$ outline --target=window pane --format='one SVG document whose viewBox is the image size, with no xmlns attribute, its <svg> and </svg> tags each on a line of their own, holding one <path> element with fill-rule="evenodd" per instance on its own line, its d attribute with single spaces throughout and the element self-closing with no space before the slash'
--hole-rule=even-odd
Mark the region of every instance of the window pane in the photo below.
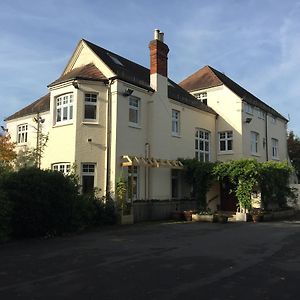
<svg viewBox="0 0 300 300">
<path fill-rule="evenodd" d="M 69 109 L 69 118 L 70 120 L 73 119 L 73 106 L 70 106 Z"/>
<path fill-rule="evenodd" d="M 205 153 L 205 161 L 208 162 L 209 160 L 209 154 L 207 153 Z"/>
<path fill-rule="evenodd" d="M 228 148 L 227 150 L 232 150 L 233 149 L 232 144 L 232 140 L 228 140 L 227 144 Z"/>
<path fill-rule="evenodd" d="M 68 107 L 63 107 L 63 120 L 67 120 L 68 118 Z"/>
<path fill-rule="evenodd" d="M 130 108 L 129 111 L 129 121 L 133 123 L 138 123 L 138 111 L 134 109 Z"/>
<path fill-rule="evenodd" d="M 226 149 L 226 145 L 225 141 L 220 141 L 220 149 L 221 151 L 225 151 Z"/>
<path fill-rule="evenodd" d="M 85 114 L 84 118 L 87 119 L 91 119 L 95 120 L 96 118 L 96 108 L 98 108 L 94 105 L 87 105 L 86 103 L 85 108 Z"/>
<path fill-rule="evenodd" d="M 56 118 L 57 122 L 59 122 L 61 121 L 61 108 L 58 108 L 57 111 L 57 120 Z"/>
</svg>

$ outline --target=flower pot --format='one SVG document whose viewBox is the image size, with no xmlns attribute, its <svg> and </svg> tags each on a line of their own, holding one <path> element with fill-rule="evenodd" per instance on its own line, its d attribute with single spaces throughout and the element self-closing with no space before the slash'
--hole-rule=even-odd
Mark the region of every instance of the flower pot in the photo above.
<svg viewBox="0 0 300 300">
<path fill-rule="evenodd" d="M 185 211 L 184 210 L 183 215 L 185 221 L 192 221 L 192 211 Z"/>
<path fill-rule="evenodd" d="M 252 218 L 254 223 L 259 222 L 261 222 L 263 220 L 263 216 L 259 214 L 257 215 L 252 215 Z"/>
</svg>

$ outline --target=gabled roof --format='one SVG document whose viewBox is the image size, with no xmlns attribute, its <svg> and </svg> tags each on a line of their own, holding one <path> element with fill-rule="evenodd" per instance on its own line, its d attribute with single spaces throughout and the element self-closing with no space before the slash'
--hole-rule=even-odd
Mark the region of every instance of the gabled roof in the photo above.
<svg viewBox="0 0 300 300">
<path fill-rule="evenodd" d="M 73 69 L 69 72 L 63 75 L 59 78 L 50 84 L 49 83 L 48 87 L 71 80 L 80 79 L 96 81 L 107 81 L 107 79 L 99 69 L 92 63 Z"/>
<path fill-rule="evenodd" d="M 248 91 L 235 82 L 224 74 L 215 69 L 210 66 L 205 66 L 178 84 L 183 88 L 191 92 L 193 91 L 211 88 L 212 87 L 216 87 L 224 84 L 226 86 L 232 91 L 246 102 L 254 106 L 258 107 L 267 112 L 286 121 L 289 121 L 274 109 L 268 105 Z"/>
<path fill-rule="evenodd" d="M 150 85 L 150 70 L 140 65 L 114 53 L 96 45 L 86 40 L 83 40 L 100 59 L 115 73 L 117 78 L 154 92 Z M 90 63 L 91 64 L 76 68 L 64 74 L 52 83 L 47 86 L 49 87 L 71 80 L 79 79 L 103 81 L 109 80 L 104 75 L 94 64 Z M 187 91 L 168 78 L 169 85 L 168 86 L 168 96 L 169 98 L 179 102 L 196 108 L 209 113 L 217 115 L 217 113 L 211 108 L 199 101 Z M 46 111 L 50 109 L 50 96 L 49 95 L 44 96 L 4 120 L 9 120 L 37 113 L 38 112 Z M 41 107 L 44 110 L 40 111 Z"/>
<path fill-rule="evenodd" d="M 146 89 L 150 91 L 154 91 L 150 85 L 150 70 L 121 56 L 114 53 L 110 51 L 98 46 L 86 40 L 83 40 L 103 62 L 117 75 L 117 78 L 141 87 Z M 173 80 L 168 79 L 169 84 L 168 87 L 168 97 L 172 99 L 182 103 L 199 109 L 213 114 L 217 114 L 214 110 L 206 105 L 199 101 L 193 96 L 184 89 L 172 81 Z"/>
<path fill-rule="evenodd" d="M 5 119 L 5 121 L 7 121 L 34 114 L 39 113 L 45 112 L 50 110 L 50 93 L 47 93 L 49 94 L 43 96 L 29 105 L 10 116 Z"/>
</svg>

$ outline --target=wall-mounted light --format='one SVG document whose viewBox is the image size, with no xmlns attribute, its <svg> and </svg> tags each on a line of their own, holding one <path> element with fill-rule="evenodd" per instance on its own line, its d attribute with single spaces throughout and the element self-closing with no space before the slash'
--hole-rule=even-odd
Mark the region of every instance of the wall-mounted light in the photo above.
<svg viewBox="0 0 300 300">
<path fill-rule="evenodd" d="M 86 140 L 90 143 L 93 141 L 91 140 L 93 139 L 89 138 Z"/>
<path fill-rule="evenodd" d="M 249 124 L 252 120 L 252 118 L 248 117 L 247 119 L 246 117 L 245 123 Z"/>
<path fill-rule="evenodd" d="M 8 132 L 8 129 L 3 126 L 1 126 L 1 128 L 4 132 Z"/>
<path fill-rule="evenodd" d="M 124 97 L 128 97 L 129 96 L 133 93 L 133 89 L 127 88 L 123 94 Z"/>
</svg>

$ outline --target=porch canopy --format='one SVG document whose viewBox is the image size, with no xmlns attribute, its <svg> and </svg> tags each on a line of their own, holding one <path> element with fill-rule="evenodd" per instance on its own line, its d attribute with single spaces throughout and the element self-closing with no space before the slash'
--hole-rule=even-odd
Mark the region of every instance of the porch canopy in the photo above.
<svg viewBox="0 0 300 300">
<path fill-rule="evenodd" d="M 135 166 L 142 166 L 156 168 L 165 167 L 175 169 L 183 169 L 183 164 L 178 160 L 159 159 L 155 158 L 148 158 L 125 155 L 121 157 L 123 161 L 120 165 L 124 167 Z"/>
</svg>

